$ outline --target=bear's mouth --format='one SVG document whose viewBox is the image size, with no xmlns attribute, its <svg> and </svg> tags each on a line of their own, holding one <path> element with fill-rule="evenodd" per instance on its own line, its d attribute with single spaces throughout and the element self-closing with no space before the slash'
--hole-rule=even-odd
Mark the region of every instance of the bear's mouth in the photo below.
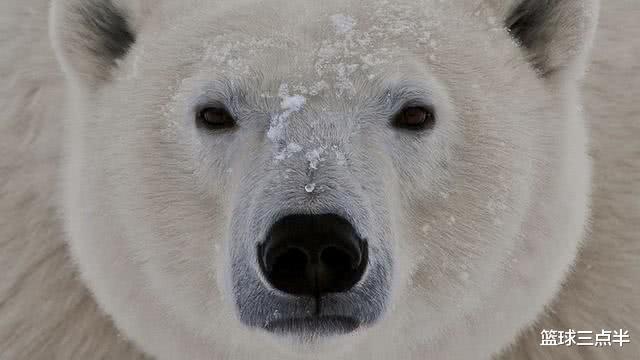
<svg viewBox="0 0 640 360">
<path fill-rule="evenodd" d="M 293 317 L 274 320 L 267 323 L 264 328 L 268 331 L 279 334 L 298 334 L 321 335 L 337 335 L 349 333 L 357 329 L 360 325 L 360 321 L 353 317 L 345 316 L 315 316 L 311 317 Z"/>
</svg>

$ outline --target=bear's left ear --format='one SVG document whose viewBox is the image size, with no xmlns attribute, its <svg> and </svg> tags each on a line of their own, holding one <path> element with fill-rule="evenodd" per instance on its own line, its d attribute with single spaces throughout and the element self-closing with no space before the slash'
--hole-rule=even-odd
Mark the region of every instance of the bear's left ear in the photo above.
<svg viewBox="0 0 640 360">
<path fill-rule="evenodd" d="M 135 13 L 140 3 L 136 0 L 54 0 L 51 7 L 50 22 L 50 34 L 52 43 L 59 61 L 66 75 L 85 84 L 96 85 L 109 79 L 117 61 L 125 56 L 136 41 L 136 33 L 134 23 Z"/>
<path fill-rule="evenodd" d="M 505 24 L 511 34 L 525 49 L 532 65 L 541 72 L 543 77 L 552 77 L 558 74 L 568 75 L 577 78 L 581 77 L 586 66 L 597 23 L 599 8 L 599 0 L 511 0 L 507 6 L 505 20 Z"/>
</svg>

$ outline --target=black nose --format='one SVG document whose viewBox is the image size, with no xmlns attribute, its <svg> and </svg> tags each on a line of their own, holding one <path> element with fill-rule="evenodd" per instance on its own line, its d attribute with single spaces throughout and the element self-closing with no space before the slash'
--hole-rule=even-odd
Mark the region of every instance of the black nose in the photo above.
<svg viewBox="0 0 640 360">
<path fill-rule="evenodd" d="M 337 293 L 349 290 L 361 279 L 368 262 L 367 242 L 360 238 L 351 224 L 342 217 L 331 214 L 314 215 L 296 214 L 284 217 L 276 222 L 271 228 L 264 243 L 258 245 L 258 257 L 262 272 L 271 285 L 277 289 L 290 294 L 319 297 L 327 293 Z"/>
</svg>

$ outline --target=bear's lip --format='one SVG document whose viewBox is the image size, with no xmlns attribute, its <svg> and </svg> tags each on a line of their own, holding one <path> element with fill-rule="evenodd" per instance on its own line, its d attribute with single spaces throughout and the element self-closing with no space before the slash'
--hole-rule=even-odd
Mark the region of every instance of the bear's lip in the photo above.
<svg viewBox="0 0 640 360">
<path fill-rule="evenodd" d="M 354 331 L 361 325 L 360 321 L 353 317 L 348 316 L 328 315 L 322 316 L 298 317 L 286 317 L 268 322 L 263 326 L 267 331 L 278 334 L 294 334 L 325 335 L 335 335 L 346 334 Z"/>
</svg>

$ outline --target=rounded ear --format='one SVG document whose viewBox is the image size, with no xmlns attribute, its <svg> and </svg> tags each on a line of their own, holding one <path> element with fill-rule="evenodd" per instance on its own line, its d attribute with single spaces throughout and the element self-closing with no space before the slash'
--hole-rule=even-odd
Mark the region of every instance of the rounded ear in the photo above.
<svg viewBox="0 0 640 360">
<path fill-rule="evenodd" d="M 551 78 L 555 74 L 563 74 L 578 78 L 583 74 L 587 63 L 597 23 L 599 11 L 599 0 L 510 0 L 505 8 L 505 24 L 511 34 L 525 49 L 532 65 L 539 70 L 542 76 Z"/>
<path fill-rule="evenodd" d="M 94 85 L 108 80 L 117 61 L 125 56 L 136 40 L 136 35 L 133 24 L 135 5 L 132 1 L 120 0 L 54 0 L 51 5 L 50 20 L 50 34 L 52 43 L 58 59 L 66 75 L 78 81 Z"/>
</svg>

